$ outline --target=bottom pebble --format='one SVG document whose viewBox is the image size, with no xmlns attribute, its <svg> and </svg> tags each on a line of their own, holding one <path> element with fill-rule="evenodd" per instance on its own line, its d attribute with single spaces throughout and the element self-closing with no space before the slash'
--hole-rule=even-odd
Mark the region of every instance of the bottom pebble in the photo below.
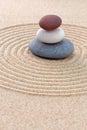
<svg viewBox="0 0 87 130">
<path fill-rule="evenodd" d="M 73 43 L 69 40 L 65 38 L 60 42 L 59 42 L 55 44 L 50 44 L 44 43 L 35 38 L 36 39 L 31 40 L 29 44 L 29 48 L 33 54 L 34 54 L 41 57 L 46 58 L 55 59 L 59 59 L 68 57 L 72 52 L 73 54 L 74 48 L 74 47 Z"/>
</svg>

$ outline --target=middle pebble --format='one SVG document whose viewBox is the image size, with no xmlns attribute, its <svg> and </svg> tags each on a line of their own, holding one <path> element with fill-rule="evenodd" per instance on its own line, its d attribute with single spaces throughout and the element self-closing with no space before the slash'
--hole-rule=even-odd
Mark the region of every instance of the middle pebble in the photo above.
<svg viewBox="0 0 87 130">
<path fill-rule="evenodd" d="M 47 31 L 41 28 L 37 31 L 36 35 L 37 39 L 41 41 L 42 42 L 50 44 L 54 44 L 59 42 L 62 41 L 65 35 L 65 34 L 62 28 L 58 27 L 60 28 L 55 29 L 51 31 Z"/>
</svg>

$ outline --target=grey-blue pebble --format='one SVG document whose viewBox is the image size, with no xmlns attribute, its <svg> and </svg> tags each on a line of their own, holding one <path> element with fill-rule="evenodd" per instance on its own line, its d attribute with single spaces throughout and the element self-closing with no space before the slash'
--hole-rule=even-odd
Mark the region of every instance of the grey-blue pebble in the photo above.
<svg viewBox="0 0 87 130">
<path fill-rule="evenodd" d="M 29 44 L 29 48 L 31 51 L 33 53 L 38 56 L 46 58 L 57 59 L 64 58 L 70 55 L 74 50 L 74 46 L 72 42 L 65 38 L 60 42 L 59 42 L 55 44 L 48 44 L 41 42 L 37 39 L 36 38 L 32 40 Z"/>
</svg>

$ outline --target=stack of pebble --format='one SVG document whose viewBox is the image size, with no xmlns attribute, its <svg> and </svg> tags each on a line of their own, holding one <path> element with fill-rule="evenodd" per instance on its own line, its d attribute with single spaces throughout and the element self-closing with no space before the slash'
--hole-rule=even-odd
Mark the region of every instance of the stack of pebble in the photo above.
<svg viewBox="0 0 87 130">
<path fill-rule="evenodd" d="M 29 44 L 29 48 L 32 52 L 33 53 L 38 56 L 46 58 L 57 59 L 64 58 L 68 56 L 74 51 L 74 47 L 73 45 L 68 39 L 64 38 L 65 35 L 63 30 L 60 26 L 62 22 L 61 18 L 59 16 L 53 15 L 47 15 L 43 17 L 42 17 L 39 23 L 40 27 L 41 28 L 37 31 L 36 36 Z"/>
</svg>

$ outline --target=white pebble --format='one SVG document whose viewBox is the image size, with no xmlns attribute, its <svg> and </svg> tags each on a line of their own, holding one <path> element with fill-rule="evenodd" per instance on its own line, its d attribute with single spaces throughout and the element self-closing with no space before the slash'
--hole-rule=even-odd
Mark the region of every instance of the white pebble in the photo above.
<svg viewBox="0 0 87 130">
<path fill-rule="evenodd" d="M 54 44 L 63 40 L 65 35 L 65 34 L 62 28 L 61 29 L 60 27 L 56 29 L 51 31 L 47 31 L 41 28 L 37 31 L 36 36 L 36 38 L 42 42 L 52 44 Z"/>
</svg>

